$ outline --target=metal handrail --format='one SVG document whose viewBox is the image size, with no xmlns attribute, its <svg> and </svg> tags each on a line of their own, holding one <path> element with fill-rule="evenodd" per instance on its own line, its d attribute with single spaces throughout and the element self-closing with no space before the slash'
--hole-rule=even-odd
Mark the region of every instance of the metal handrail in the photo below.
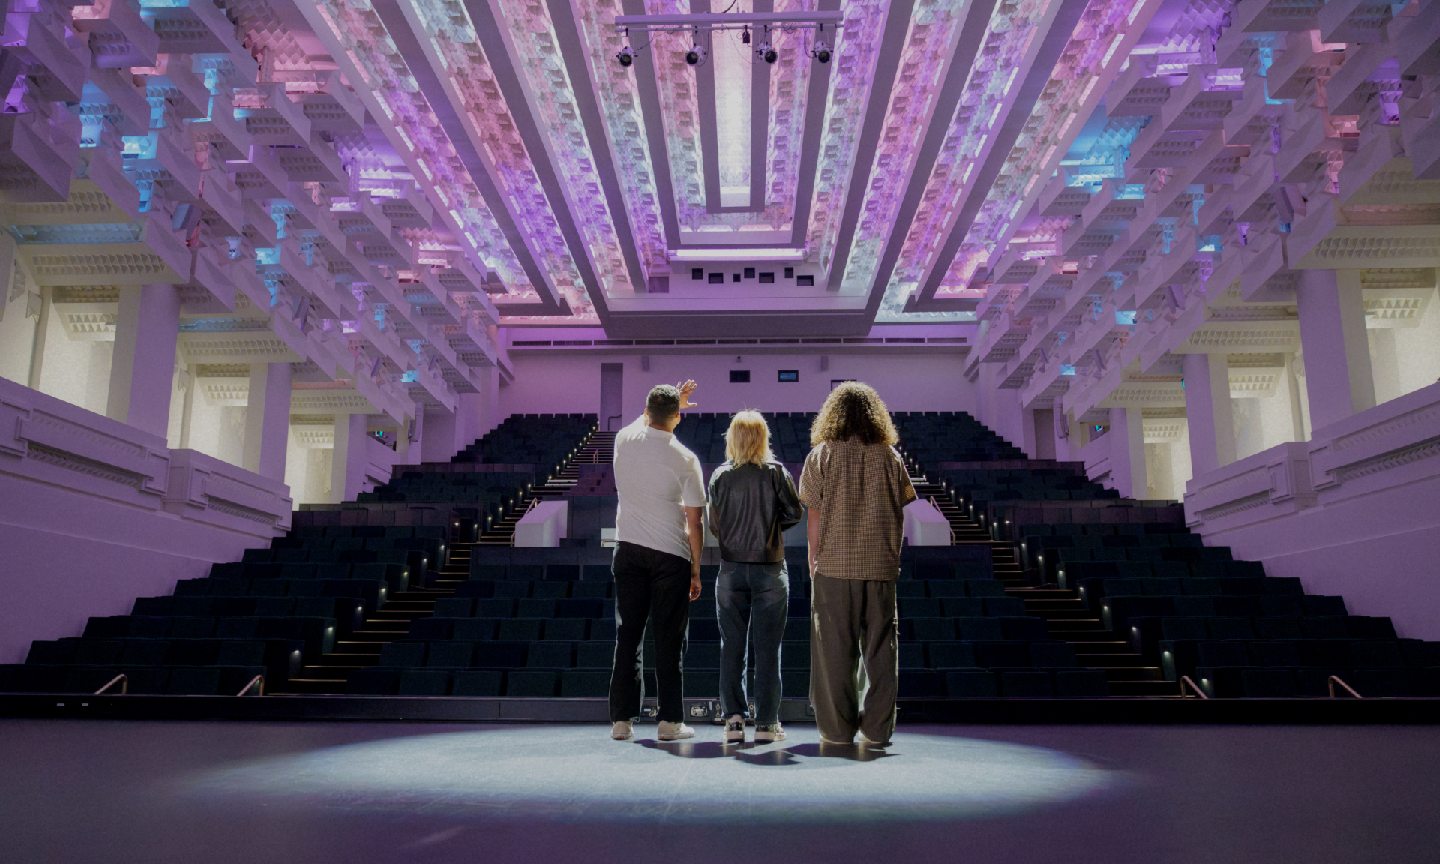
<svg viewBox="0 0 1440 864">
<path fill-rule="evenodd" d="M 1364 699 L 1362 695 L 1337 675 L 1330 675 L 1327 680 L 1329 694 L 1329 698 L 1333 699 L 1337 698 L 1336 689 L 1337 684 L 1347 692 L 1352 697 L 1356 699 Z"/>
<path fill-rule="evenodd" d="M 948 528 L 950 544 L 948 545 L 955 546 L 955 531 L 954 526 L 947 516 L 946 523 Z M 937 511 L 942 513 L 939 502 L 936 496 L 930 495 L 927 500 Z"/>
<path fill-rule="evenodd" d="M 263 674 L 261 675 L 255 675 L 236 695 L 237 697 L 244 696 L 254 690 L 258 696 L 264 696 L 265 679 Z"/>
<path fill-rule="evenodd" d="M 611 421 L 615 420 L 619 420 L 623 418 L 623 414 L 615 414 L 617 415 L 612 415 L 606 418 L 606 427 L 605 431 L 615 431 L 610 428 Z"/>
<path fill-rule="evenodd" d="M 119 673 L 95 691 L 93 695 L 101 695 L 108 691 L 118 683 L 120 687 L 120 694 L 124 695 L 128 694 L 128 676 L 124 673 Z"/>
<path fill-rule="evenodd" d="M 1208 700 L 1210 697 L 1196 683 L 1189 675 L 1181 675 L 1180 680 L 1181 698 L 1196 698 L 1188 692 L 1187 688 L 1194 691 L 1195 696 L 1203 700 Z"/>
</svg>

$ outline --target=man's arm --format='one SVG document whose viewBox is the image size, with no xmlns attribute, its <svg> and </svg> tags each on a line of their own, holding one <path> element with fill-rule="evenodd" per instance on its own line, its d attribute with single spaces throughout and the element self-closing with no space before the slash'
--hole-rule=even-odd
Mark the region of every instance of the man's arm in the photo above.
<svg viewBox="0 0 1440 864">
<path fill-rule="evenodd" d="M 816 563 L 819 552 L 820 526 L 820 510 L 815 507 L 809 507 L 807 513 L 807 526 L 806 530 L 807 542 L 807 552 L 810 574 L 813 578 Z"/>
<path fill-rule="evenodd" d="M 690 598 L 692 602 L 701 596 L 700 565 L 704 541 L 702 522 L 703 507 L 684 507 L 691 555 L 691 571 Z"/>
<path fill-rule="evenodd" d="M 802 518 L 802 508 L 795 485 L 787 470 L 782 465 L 779 470 L 781 474 L 778 492 L 778 518 L 782 531 L 787 530 L 800 522 Z"/>
</svg>

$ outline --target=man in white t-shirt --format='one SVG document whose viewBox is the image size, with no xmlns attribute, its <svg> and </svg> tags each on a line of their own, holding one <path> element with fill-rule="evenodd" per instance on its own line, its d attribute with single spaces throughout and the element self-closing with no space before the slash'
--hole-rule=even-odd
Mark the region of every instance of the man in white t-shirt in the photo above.
<svg viewBox="0 0 1440 864">
<path fill-rule="evenodd" d="M 701 596 L 700 561 L 703 544 L 702 517 L 706 499 L 700 460 L 672 435 L 696 385 L 693 380 L 677 385 L 658 385 L 648 393 L 645 414 L 617 434 L 614 447 L 614 470 L 619 498 L 616 526 L 616 546 L 612 566 L 616 599 L 616 646 L 608 699 L 614 740 L 631 739 L 643 696 L 642 645 L 647 619 L 651 621 L 654 639 L 658 697 L 659 741 L 693 738 L 694 730 L 683 722 L 682 662 L 688 625 L 688 604 Z"/>
</svg>

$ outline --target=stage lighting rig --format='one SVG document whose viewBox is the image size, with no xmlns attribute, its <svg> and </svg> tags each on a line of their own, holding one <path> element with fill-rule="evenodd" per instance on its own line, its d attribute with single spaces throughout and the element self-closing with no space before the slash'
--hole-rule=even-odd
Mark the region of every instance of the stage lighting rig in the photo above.
<svg viewBox="0 0 1440 864">
<path fill-rule="evenodd" d="M 694 34 L 690 50 L 686 52 L 685 57 L 686 63 L 691 66 L 696 66 L 704 62 L 708 55 L 708 49 L 701 42 L 697 28 Z"/>
<path fill-rule="evenodd" d="M 754 54 L 768 64 L 774 64 L 778 58 L 778 53 L 773 44 L 770 37 L 770 28 L 767 24 L 765 28 L 763 41 L 756 48 Z"/>
<path fill-rule="evenodd" d="M 628 68 L 632 66 L 636 57 L 637 51 L 631 48 L 628 27 L 624 32 L 624 44 L 618 53 L 615 56 L 618 63 L 622 68 Z"/>
<path fill-rule="evenodd" d="M 818 28 L 816 40 L 810 51 L 810 56 L 820 63 L 824 64 L 828 63 L 831 57 L 831 50 L 824 38 L 824 26 L 822 23 Z"/>
<path fill-rule="evenodd" d="M 819 63 L 828 63 L 833 53 L 832 42 L 825 39 L 827 25 L 833 31 L 843 26 L 843 15 L 837 11 L 810 11 L 806 12 L 743 12 L 637 15 L 618 15 L 615 20 L 616 31 L 625 35 L 625 45 L 615 57 L 622 67 L 632 66 L 638 52 L 630 48 L 629 37 L 631 29 L 642 31 L 652 38 L 655 33 L 678 33 L 689 32 L 692 36 L 692 45 L 684 54 L 687 65 L 696 66 L 705 62 L 709 53 L 707 37 L 717 31 L 740 30 L 740 42 L 744 45 L 751 45 L 751 29 L 755 28 L 764 31 L 755 50 L 756 58 L 768 64 L 776 63 L 780 53 L 770 35 L 775 29 L 784 33 L 799 31 L 816 31 L 816 38 L 807 53 Z"/>
</svg>

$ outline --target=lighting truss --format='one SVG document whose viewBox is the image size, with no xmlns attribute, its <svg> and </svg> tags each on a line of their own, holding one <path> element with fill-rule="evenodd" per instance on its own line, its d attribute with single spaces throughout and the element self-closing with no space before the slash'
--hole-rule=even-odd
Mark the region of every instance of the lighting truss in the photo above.
<svg viewBox="0 0 1440 864">
<path fill-rule="evenodd" d="M 769 27 L 772 31 L 825 30 L 837 30 L 842 26 L 843 14 L 837 11 L 816 11 L 812 12 L 756 12 L 626 15 L 616 17 L 614 27 L 619 34 L 631 30 L 651 33 L 662 32 L 707 32 Z"/>
</svg>

